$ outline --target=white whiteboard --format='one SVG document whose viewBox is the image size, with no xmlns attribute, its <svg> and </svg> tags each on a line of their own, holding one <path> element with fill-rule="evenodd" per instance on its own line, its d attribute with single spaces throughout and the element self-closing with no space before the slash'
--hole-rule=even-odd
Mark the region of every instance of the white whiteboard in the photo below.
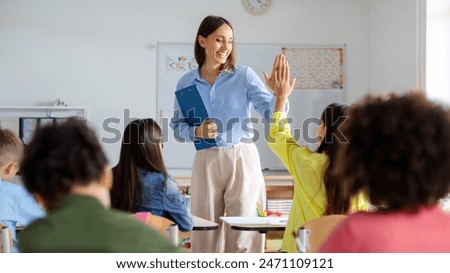
<svg viewBox="0 0 450 273">
<path fill-rule="evenodd" d="M 166 167 L 170 169 L 191 169 L 195 153 L 194 143 L 179 143 L 174 139 L 172 130 L 169 125 L 172 116 L 176 85 L 180 77 L 197 65 L 192 62 L 194 55 L 194 45 L 188 43 L 184 44 L 174 43 L 158 43 L 157 52 L 158 56 L 157 65 L 157 104 L 158 122 L 164 129 L 165 140 L 163 154 Z M 290 106 L 288 117 L 293 118 L 292 129 L 297 128 L 294 134 L 300 143 L 308 146 L 313 150 L 317 147 L 313 144 L 308 144 L 300 137 L 303 131 L 299 130 L 306 119 L 313 117 L 319 119 L 324 107 L 333 102 L 346 102 L 344 80 L 341 88 L 336 89 L 294 90 L 289 98 Z M 271 72 L 275 56 L 281 52 L 282 48 L 341 48 L 344 53 L 344 46 L 316 46 L 284 45 L 237 44 L 236 53 L 237 65 L 250 67 L 263 79 L 262 71 Z M 260 154 L 262 169 L 279 170 L 286 170 L 283 165 L 267 146 L 263 133 L 267 128 L 260 122 L 253 127 L 260 133 L 260 137 L 256 144 Z M 315 126 L 309 126 L 308 134 L 310 138 L 315 135 Z M 258 114 L 252 114 L 261 120 Z M 343 61 L 343 71 L 345 68 L 345 61 Z"/>
</svg>

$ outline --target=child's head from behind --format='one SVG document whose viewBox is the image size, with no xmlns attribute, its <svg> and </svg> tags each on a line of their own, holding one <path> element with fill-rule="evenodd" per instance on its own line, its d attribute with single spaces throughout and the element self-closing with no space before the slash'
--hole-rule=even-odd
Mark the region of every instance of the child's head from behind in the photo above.
<svg viewBox="0 0 450 273">
<path fill-rule="evenodd" d="M 164 164 L 162 154 L 162 134 L 161 129 L 157 123 L 151 118 L 139 119 L 130 122 L 124 130 L 119 162 L 113 169 L 114 177 L 113 186 L 111 190 L 111 203 L 114 208 L 130 212 L 136 212 L 138 206 L 142 201 L 141 171 L 150 171 L 167 175 L 167 171 Z"/>
<path fill-rule="evenodd" d="M 145 119 L 138 119 L 133 121 L 128 124 L 124 131 L 121 152 L 120 161 L 130 162 L 137 167 L 147 170 L 158 172 L 166 172 L 163 161 L 162 154 L 162 143 L 163 141 L 161 128 L 153 119 L 149 118 Z"/>
<path fill-rule="evenodd" d="M 329 159 L 329 164 L 324 176 L 324 184 L 326 189 L 327 203 L 324 214 L 326 215 L 333 214 L 345 214 L 349 209 L 349 204 L 347 198 L 342 189 L 340 177 L 332 174 L 331 167 L 336 164 L 336 157 L 339 145 L 346 142 L 347 140 L 344 136 L 341 130 L 341 126 L 347 118 L 347 105 L 340 103 L 330 103 L 323 111 L 321 117 L 321 124 L 318 129 L 317 136 L 319 142 L 319 146 L 317 150 L 320 153 L 325 153 Z"/>
<path fill-rule="evenodd" d="M 448 193 L 450 184 L 450 113 L 448 109 L 427 100 L 425 96 L 419 93 L 412 93 L 404 95 L 392 95 L 385 97 L 366 97 L 362 102 L 351 107 L 349 118 L 343 127 L 344 134 L 350 142 L 342 146 L 338 159 L 342 159 L 339 172 L 343 175 L 349 193 L 353 195 L 361 191 L 368 195 L 370 203 L 381 209 L 394 211 L 401 209 L 415 209 L 422 205 L 431 205 Z"/>
<path fill-rule="evenodd" d="M 20 164 L 23 156 L 24 146 L 23 142 L 10 130 L 6 129 L 0 129 L 0 178 L 7 181 L 12 181 L 14 178 L 20 167 Z"/>
<path fill-rule="evenodd" d="M 347 105 L 340 103 L 330 103 L 323 111 L 321 117 L 321 124 L 319 125 L 317 135 L 319 143 L 318 152 L 324 152 L 328 154 L 328 155 L 332 154 L 332 151 L 338 142 L 345 142 L 346 140 L 341 131 L 340 132 L 340 127 L 347 118 Z"/>
<path fill-rule="evenodd" d="M 26 187 L 30 192 L 37 195 L 44 203 L 47 207 L 51 207 L 53 203 L 67 194 L 76 186 L 86 186 L 102 178 L 107 167 L 107 159 L 103 152 L 95 134 L 86 124 L 85 121 L 73 118 L 62 123 L 44 127 L 38 129 L 32 139 L 26 150 L 22 168 L 23 180 Z"/>
</svg>

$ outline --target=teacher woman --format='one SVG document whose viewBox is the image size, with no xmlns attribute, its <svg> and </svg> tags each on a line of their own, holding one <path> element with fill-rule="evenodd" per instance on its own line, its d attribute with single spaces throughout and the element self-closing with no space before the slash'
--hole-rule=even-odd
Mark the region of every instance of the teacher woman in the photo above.
<svg viewBox="0 0 450 273">
<path fill-rule="evenodd" d="M 234 37 L 233 28 L 227 20 L 219 16 L 207 16 L 200 24 L 195 40 L 195 57 L 199 67 L 182 76 L 177 85 L 177 90 L 196 85 L 209 117 L 199 126 L 188 125 L 178 102 L 175 98 L 174 114 L 171 123 L 175 138 L 181 142 L 194 142 L 203 139 L 215 139 L 216 146 L 197 150 L 193 163 L 191 185 L 191 210 L 192 214 L 220 224 L 218 231 L 192 232 L 192 252 L 264 252 L 264 236 L 256 232 L 235 231 L 224 225 L 219 218 L 225 214 L 229 216 L 256 216 L 256 207 L 257 203 L 265 207 L 266 193 L 259 155 L 252 138 L 251 106 L 268 122 L 270 118 L 274 103 L 274 97 L 251 68 L 235 65 Z M 273 86 L 273 73 L 270 78 L 265 72 L 266 80 L 269 86 Z"/>
</svg>

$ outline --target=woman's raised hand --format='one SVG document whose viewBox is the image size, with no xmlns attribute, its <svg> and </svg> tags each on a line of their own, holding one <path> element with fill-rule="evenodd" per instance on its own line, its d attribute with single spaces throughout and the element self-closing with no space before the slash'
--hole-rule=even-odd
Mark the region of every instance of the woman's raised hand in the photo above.
<svg viewBox="0 0 450 273">
<path fill-rule="evenodd" d="M 281 56 L 281 54 L 280 54 L 275 57 L 272 70 L 270 77 L 269 76 L 264 70 L 263 73 L 266 83 L 272 91 L 273 89 L 274 91 L 274 84 L 276 69 L 279 65 L 280 60 Z"/>
</svg>

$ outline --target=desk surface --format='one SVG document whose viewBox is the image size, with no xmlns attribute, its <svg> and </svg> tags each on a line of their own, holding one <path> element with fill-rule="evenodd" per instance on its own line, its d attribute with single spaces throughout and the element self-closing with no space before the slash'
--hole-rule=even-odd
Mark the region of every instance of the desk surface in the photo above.
<svg viewBox="0 0 450 273">
<path fill-rule="evenodd" d="M 259 217 L 255 216 L 253 217 L 219 217 L 222 221 L 231 226 L 231 229 L 237 230 L 248 231 L 257 231 L 261 233 L 266 233 L 269 231 L 284 231 L 287 224 L 288 218 L 287 216 L 283 217 Z"/>
<path fill-rule="evenodd" d="M 193 231 L 208 230 L 214 230 L 218 229 L 218 224 L 214 222 L 201 218 L 197 216 L 193 216 L 194 224 Z"/>
</svg>

